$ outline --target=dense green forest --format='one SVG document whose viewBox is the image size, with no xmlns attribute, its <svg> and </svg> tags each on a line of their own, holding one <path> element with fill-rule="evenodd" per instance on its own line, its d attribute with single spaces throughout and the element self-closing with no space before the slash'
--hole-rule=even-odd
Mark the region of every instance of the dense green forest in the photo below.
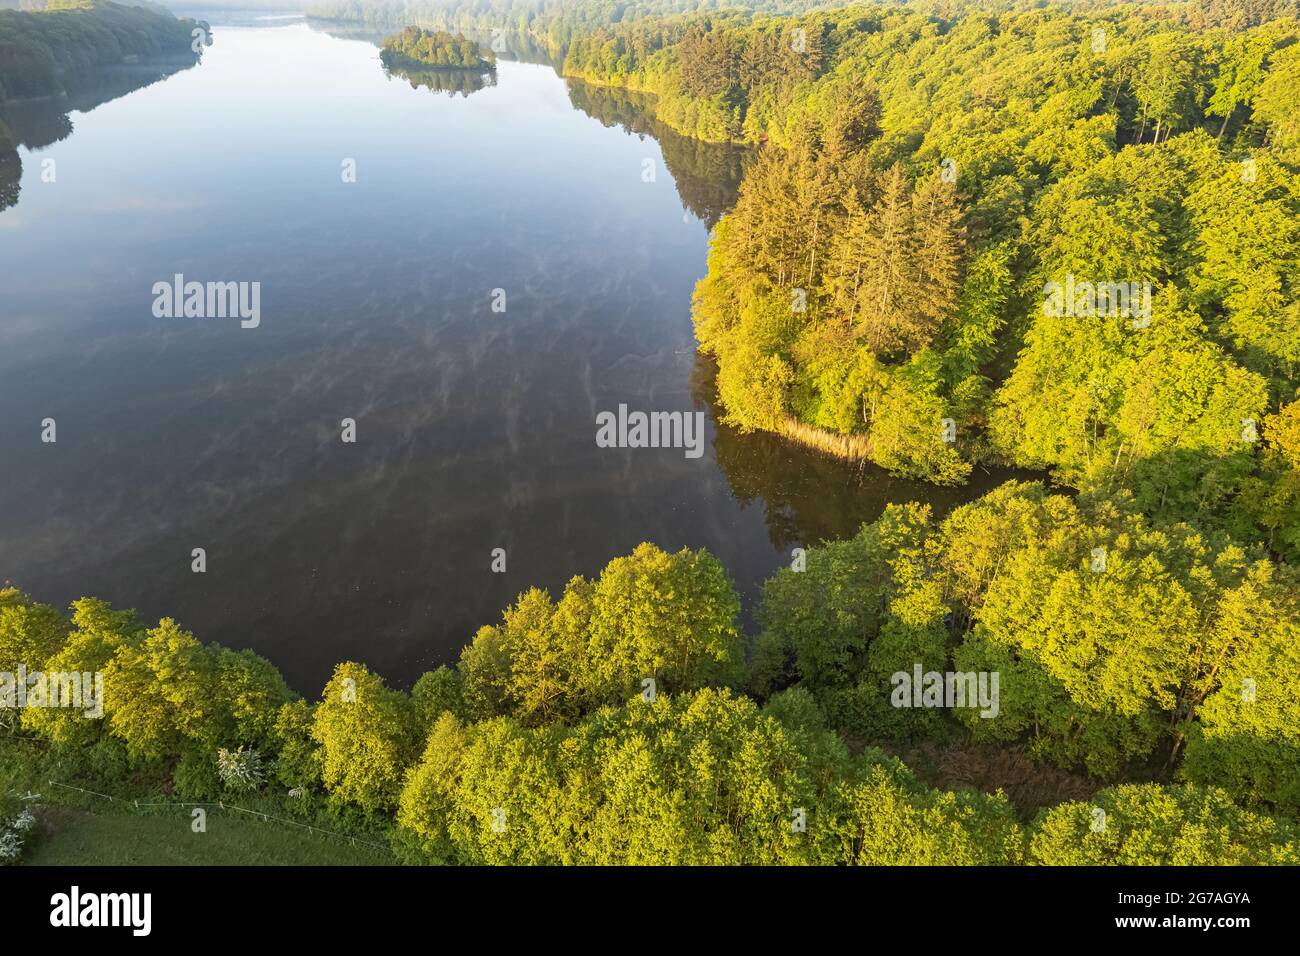
<svg viewBox="0 0 1300 956">
<path fill-rule="evenodd" d="M 103 720 L 58 707 L 0 711 L 10 734 L 1 746 L 13 784 L 51 778 L 127 798 L 164 790 L 187 799 L 281 797 L 287 811 L 385 834 L 409 862 L 542 863 L 1300 863 L 1300 581 L 1263 552 L 1183 524 L 1154 526 L 1125 498 L 1067 497 L 1036 483 L 1009 483 L 937 523 L 921 505 L 894 506 L 850 540 L 825 544 L 765 583 L 752 648 L 738 626 L 740 601 L 723 567 L 705 551 L 664 552 L 646 543 L 592 579 L 573 578 L 558 597 L 533 588 L 475 635 L 457 665 L 426 673 L 407 695 L 357 663 L 341 664 L 314 704 L 292 693 L 272 664 L 252 653 L 202 644 L 170 619 L 152 628 L 96 599 L 76 601 L 70 619 L 12 589 L 0 593 L 0 671 L 103 672 Z M 900 707 L 890 701 L 894 674 L 924 669 L 1001 673 L 997 719 L 968 708 Z M 921 740 L 993 768 L 974 782 L 898 760 Z M 1060 800 L 1034 778 L 1068 780 L 1072 799 Z M 1032 765 L 1009 768 L 988 756 L 1000 752 Z"/>
<path fill-rule="evenodd" d="M 1208 518 L 1294 558 L 1300 537 L 1294 429 L 1300 310 L 1294 278 L 1300 258 L 1300 122 L 1300 31 L 1294 18 L 1195 18 L 1181 7 L 1107 10 L 1086 16 L 1050 10 L 969 14 L 947 21 L 898 7 L 858 7 L 795 19 L 732 15 L 636 21 L 573 42 L 566 73 L 656 93 L 658 118 L 694 136 L 767 143 L 713 241 L 708 278 L 697 289 L 695 315 L 700 346 L 719 361 L 719 396 L 734 424 L 781 432 L 838 453 L 869 458 L 897 472 L 941 482 L 962 482 L 973 463 L 993 461 L 1052 471 L 1055 480 L 1081 488 L 1130 489 L 1153 515 Z M 1051 308 L 1047 288 L 1132 291 L 1124 307 Z"/>
<path fill-rule="evenodd" d="M 574 100 L 603 122 L 678 131 L 663 147 L 686 168 L 744 173 L 737 197 L 692 185 L 715 228 L 693 315 L 728 420 L 939 483 L 962 483 L 982 464 L 1009 464 L 1045 473 L 1051 482 L 1009 482 L 938 521 L 923 505 L 895 505 L 852 537 L 807 548 L 764 584 L 749 634 L 728 572 L 706 551 L 665 552 L 649 544 L 553 594 L 533 588 L 476 633 L 456 664 L 424 674 L 407 694 L 356 662 L 341 663 L 316 701 L 300 698 L 264 658 L 200 642 L 170 619 L 153 626 L 89 597 L 64 614 L 13 589 L 0 591 L 0 670 L 104 673 L 104 720 L 57 708 L 0 709 L 0 792 L 53 778 L 126 798 L 151 795 L 276 801 L 284 813 L 381 835 L 410 863 L 1300 864 L 1300 288 L 1300 29 L 1291 0 L 1212 0 L 1183 4 L 908 3 L 823 7 L 773 4 L 720 13 L 697 3 L 458 3 L 401 4 L 402 20 L 438 30 L 520 29 L 561 51 Z M 996 706 L 983 709 L 896 690 L 910 674 L 997 676 Z M 336 4 L 335 16 L 383 23 L 397 5 Z M 753 147 L 746 164 L 726 144 Z"/>
<path fill-rule="evenodd" d="M 846 0 L 819 3 L 815 0 L 321 0 L 307 4 L 307 14 L 318 19 L 368 23 L 379 28 L 395 28 L 410 24 L 453 31 L 482 32 L 497 30 L 528 38 L 560 56 L 572 40 L 600 28 L 645 17 L 733 9 L 756 9 L 774 13 L 796 13 L 814 8 L 842 5 Z"/>
<path fill-rule="evenodd" d="M 0 101 L 65 93 L 64 77 L 76 71 L 124 62 L 127 58 L 192 53 L 194 21 L 135 6 L 126 6 L 100 0 L 71 0 L 50 4 L 46 10 L 30 12 L 0 9 Z"/>
<path fill-rule="evenodd" d="M 1300 444 L 1296 400 L 1300 305 L 1295 278 L 1300 261 L 1300 25 L 1293 0 L 1203 0 L 1184 4 L 910 3 L 823 9 L 790 17 L 739 10 L 664 16 L 657 5 L 431 3 L 446 23 L 474 16 L 558 39 L 566 75 L 650 96 L 657 121 L 693 139 L 762 144 L 735 208 L 716 227 L 707 276 L 696 292 L 695 323 L 701 349 L 718 362 L 718 396 L 732 425 L 776 432 L 840 456 L 869 459 L 901 475 L 958 485 L 982 462 L 1049 472 L 1059 484 L 1107 492 L 1130 489 L 1147 513 L 1170 521 L 1192 517 L 1245 539 L 1264 539 L 1277 555 L 1300 558 Z M 387 6 L 364 2 L 348 15 L 378 17 Z"/>
<path fill-rule="evenodd" d="M 491 50 L 483 51 L 479 44 L 462 36 L 439 31 L 428 31 L 408 24 L 402 32 L 385 38 L 380 53 L 381 60 L 386 67 L 409 67 L 429 69 L 486 70 L 494 68 L 495 55 Z"/>
</svg>

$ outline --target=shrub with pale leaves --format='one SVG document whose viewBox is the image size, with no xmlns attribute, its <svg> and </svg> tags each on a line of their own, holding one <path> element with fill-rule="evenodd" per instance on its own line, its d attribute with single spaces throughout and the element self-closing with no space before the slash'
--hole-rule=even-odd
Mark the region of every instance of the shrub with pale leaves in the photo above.
<svg viewBox="0 0 1300 956">
<path fill-rule="evenodd" d="M 261 787 L 265 778 L 265 770 L 262 757 L 256 749 L 241 747 L 234 750 L 223 748 L 219 749 L 217 757 L 218 772 L 223 785 L 228 789 L 234 791 L 254 791 Z"/>
<path fill-rule="evenodd" d="M 34 828 L 36 821 L 30 809 L 23 809 L 18 815 L 0 826 L 0 865 L 8 865 L 16 863 L 21 855 L 29 833 Z"/>
</svg>

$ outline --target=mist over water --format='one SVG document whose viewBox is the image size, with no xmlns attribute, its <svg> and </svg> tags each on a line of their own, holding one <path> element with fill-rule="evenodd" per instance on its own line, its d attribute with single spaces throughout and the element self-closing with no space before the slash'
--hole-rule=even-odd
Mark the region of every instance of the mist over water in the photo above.
<svg viewBox="0 0 1300 956">
<path fill-rule="evenodd" d="M 705 272 L 709 226 L 734 190 L 741 163 L 732 152 L 688 143 L 639 116 L 626 96 L 568 84 L 547 66 L 502 60 L 494 83 L 456 82 L 441 90 L 384 74 L 373 43 L 331 36 L 300 23 L 227 27 L 214 20 L 215 42 L 198 65 L 79 113 L 52 108 L 53 132 L 19 148 L 18 200 L 0 218 L 0 577 L 53 604 L 90 594 L 140 611 L 149 623 L 170 615 L 202 639 L 266 654 L 298 690 L 314 695 L 339 660 L 361 660 L 399 686 L 446 661 L 530 585 L 558 591 L 572 574 L 591 575 L 645 539 L 667 549 L 706 547 L 724 562 L 747 600 L 795 546 L 850 533 L 892 501 L 929 499 L 940 511 L 993 483 L 947 492 L 822 458 L 765 435 L 740 435 L 716 424 L 710 368 L 696 357 L 689 313 L 692 286 Z M 601 449 L 595 444 L 596 414 L 625 404 L 632 409 L 707 413 L 704 456 L 687 459 L 680 449 Z M 186 280 L 260 282 L 261 324 L 241 329 L 238 319 L 154 318 L 152 286 L 180 273 Z M 357 443 L 340 441 L 341 419 L 356 419 Z M 206 549 L 207 573 L 191 572 L 191 549 Z M 491 573 L 492 549 L 506 549 L 507 573 Z M 39 441 L 44 418 L 57 421 L 57 443 Z M 43 159 L 57 160 L 57 182 L 41 182 Z M 493 290 L 505 290 L 506 312 L 492 312 Z M 356 183 L 340 176 L 344 160 L 355 160 Z"/>
</svg>

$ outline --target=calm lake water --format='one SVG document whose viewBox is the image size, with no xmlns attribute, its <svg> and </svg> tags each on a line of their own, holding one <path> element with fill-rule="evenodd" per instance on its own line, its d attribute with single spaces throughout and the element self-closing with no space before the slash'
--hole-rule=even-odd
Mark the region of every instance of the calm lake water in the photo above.
<svg viewBox="0 0 1300 956">
<path fill-rule="evenodd" d="M 58 605 L 88 593 L 140 611 L 150 621 L 171 615 L 202 639 L 266 654 L 299 690 L 315 694 L 339 660 L 361 660 L 399 686 L 448 660 L 523 589 L 593 573 L 640 542 L 708 548 L 725 563 L 748 601 L 794 546 L 850 533 L 892 501 L 928 499 L 941 511 L 993 484 L 946 492 L 825 459 L 766 436 L 743 436 L 715 424 L 710 369 L 696 358 L 689 314 L 691 290 L 706 269 L 708 227 L 733 196 L 742 156 L 661 131 L 625 96 L 566 83 L 548 66 L 502 61 L 494 84 L 466 83 L 443 93 L 384 75 L 373 43 L 335 37 L 300 22 L 227 27 L 214 20 L 214 42 L 197 65 L 163 74 L 143 67 L 92 80 L 69 100 L 10 109 L 4 120 L 25 144 L 8 160 L 16 201 L 0 215 L 0 577 Z M 631 409 L 706 412 L 704 456 L 688 460 L 680 449 L 598 449 L 594 416 L 625 402 Z M 180 273 L 188 280 L 260 282 L 261 325 L 244 330 L 236 319 L 154 318 L 152 285 Z M 206 549 L 207 573 L 191 572 L 191 549 Z M 356 443 L 340 441 L 342 418 L 356 419 Z M 507 573 L 491 572 L 492 549 L 506 549 Z M 40 441 L 45 418 L 56 420 L 57 442 Z M 494 289 L 505 290 L 506 312 L 492 311 Z M 356 183 L 343 182 L 343 161 L 355 160 Z M 45 159 L 54 159 L 55 182 L 42 181 Z"/>
</svg>

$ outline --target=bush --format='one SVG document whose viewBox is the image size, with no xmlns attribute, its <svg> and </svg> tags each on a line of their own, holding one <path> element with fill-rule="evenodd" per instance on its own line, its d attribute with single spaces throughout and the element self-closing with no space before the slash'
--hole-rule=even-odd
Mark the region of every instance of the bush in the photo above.
<svg viewBox="0 0 1300 956">
<path fill-rule="evenodd" d="M 1071 802 L 1041 812 L 1031 828 L 1030 859 L 1031 864 L 1084 866 L 1107 865 L 1182 866 L 1300 864 L 1300 838 L 1292 825 L 1236 807 L 1225 790 L 1187 785 L 1164 787 L 1156 784 L 1124 785 L 1098 792 L 1089 803 Z"/>
<path fill-rule="evenodd" d="M 265 771 L 261 755 L 254 749 L 241 747 L 234 750 L 223 748 L 219 749 L 217 755 L 217 769 L 222 785 L 228 790 L 235 792 L 249 792 L 259 790 L 265 781 Z"/>
</svg>

